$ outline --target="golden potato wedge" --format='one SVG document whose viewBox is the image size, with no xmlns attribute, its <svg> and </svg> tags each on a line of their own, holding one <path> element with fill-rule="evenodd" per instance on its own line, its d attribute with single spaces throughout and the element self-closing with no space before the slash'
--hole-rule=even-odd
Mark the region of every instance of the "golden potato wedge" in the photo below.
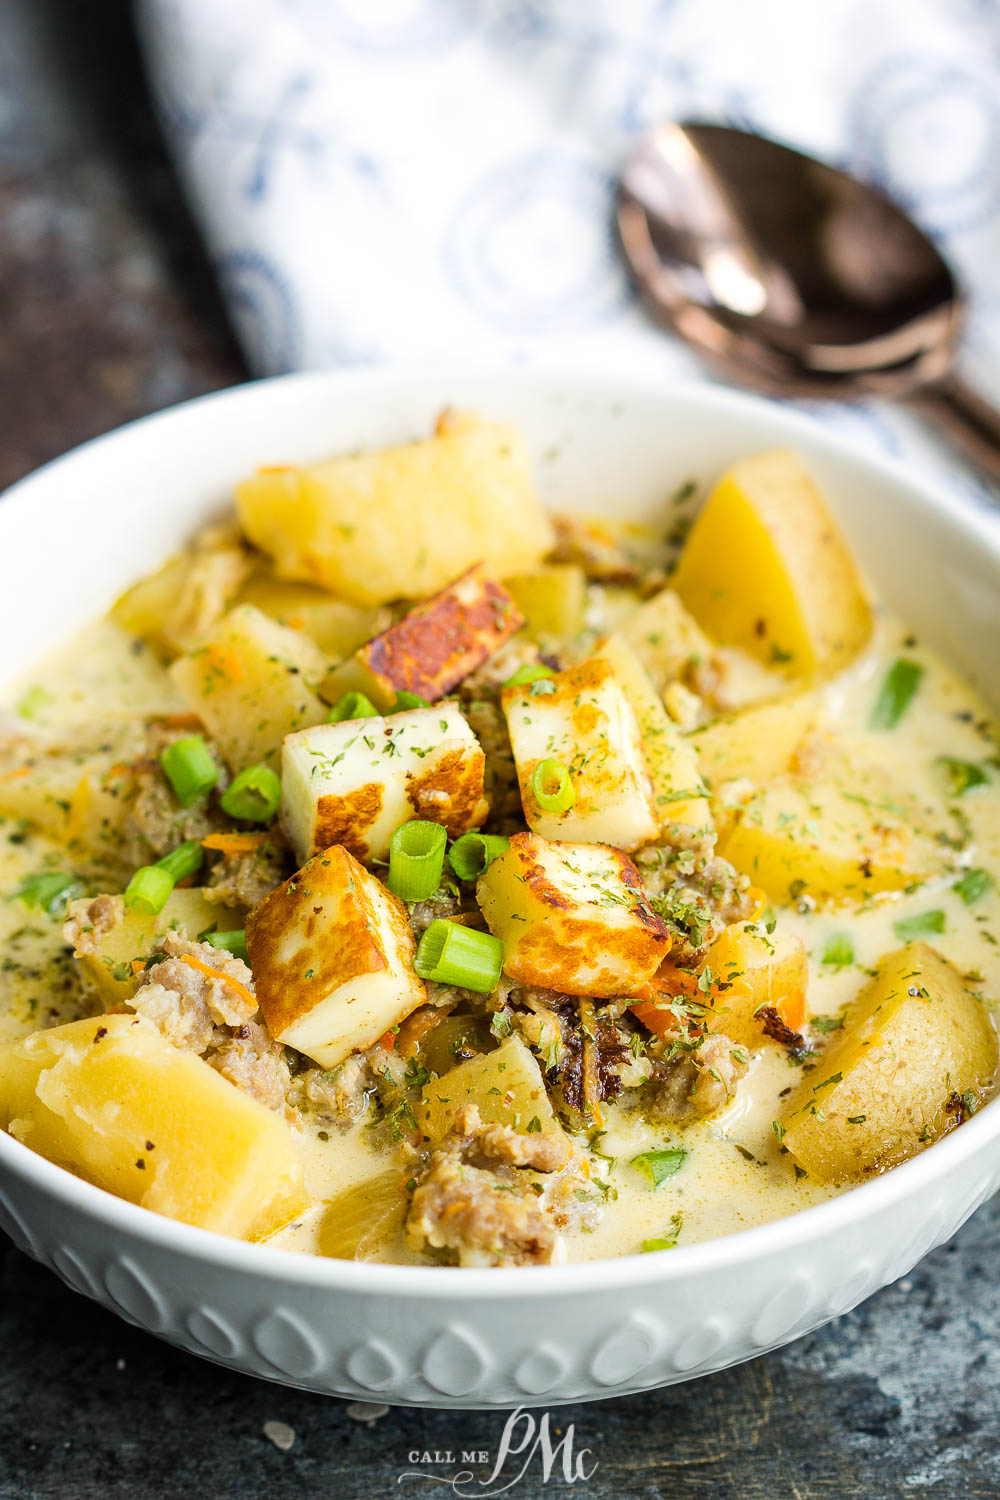
<svg viewBox="0 0 1000 1500">
<path fill-rule="evenodd" d="M 818 697 L 808 690 L 721 717 L 693 733 L 690 740 L 697 749 L 702 773 L 714 793 L 728 781 L 746 778 L 759 786 L 790 770 L 793 755 L 814 722 L 818 711 Z"/>
<path fill-rule="evenodd" d="M 957 970 L 925 942 L 916 942 L 883 957 L 874 978 L 849 1011 L 844 1028 L 788 1099 L 781 1117 L 784 1145 L 811 1175 L 822 1181 L 842 1181 L 885 1170 L 918 1153 L 980 1104 L 997 1069 L 997 1036 L 984 1004 L 968 992 Z"/>
<path fill-rule="evenodd" d="M 806 894 L 818 901 L 835 902 L 903 889 L 927 879 L 943 869 L 943 849 L 926 830 L 926 814 L 904 790 L 893 787 L 876 769 L 853 762 L 836 772 L 829 768 L 812 780 L 778 776 L 736 811 L 734 823 L 720 838 L 720 853 L 777 902 L 787 902 Z"/>
<path fill-rule="evenodd" d="M 274 1038 L 310 1056 L 324 1068 L 333 1068 L 352 1052 L 366 1048 L 426 1000 L 425 986 L 413 971 L 415 947 L 405 907 L 343 847 L 335 846 L 315 856 L 295 875 L 267 896 L 247 918 L 246 939 L 260 1009 Z"/>
<path fill-rule="evenodd" d="M 548 565 L 533 572 L 505 578 L 504 583 L 525 619 L 530 634 L 535 638 L 553 636 L 563 640 L 573 637 L 583 629 L 587 599 L 587 582 L 585 573 L 580 566 L 568 563 Z"/>
<path fill-rule="evenodd" d="M 518 1035 L 511 1035 L 494 1050 L 461 1063 L 425 1085 L 415 1115 L 418 1127 L 431 1141 L 438 1141 L 448 1133 L 465 1107 L 475 1104 L 485 1124 L 504 1124 L 522 1132 L 532 1129 L 548 1134 L 565 1134 L 555 1116 L 537 1061 L 524 1041 Z"/>
<path fill-rule="evenodd" d="M 663 589 L 640 605 L 620 626 L 620 634 L 632 649 L 659 695 L 672 683 L 685 677 L 694 667 L 708 664 L 713 656 L 712 643 L 686 608 L 675 590 Z"/>
<path fill-rule="evenodd" d="M 333 662 L 339 662 L 364 643 L 391 625 L 391 613 L 386 607 L 357 605 L 335 597 L 327 591 L 311 584 L 278 579 L 268 574 L 258 574 L 250 579 L 240 591 L 238 602 L 251 604 L 281 625 L 303 633 Z"/>
<path fill-rule="evenodd" d="M 651 978 L 670 949 L 669 930 L 647 903 L 634 863 L 623 852 L 602 845 L 549 842 L 533 833 L 519 833 L 477 880 L 477 898 L 491 932 L 503 941 L 505 949 L 504 972 L 518 981 L 571 994 L 602 998 L 636 994 Z"/>
<path fill-rule="evenodd" d="M 136 1016 L 119 1014 L 81 1020 L 32 1034 L 0 1047 L 0 1124 L 25 1145 L 118 1196 L 172 1218 L 239 1238 L 259 1239 L 282 1227 L 307 1206 L 302 1167 L 292 1133 L 284 1118 L 233 1085 L 201 1058 L 172 1046 L 152 1025 Z"/>
<path fill-rule="evenodd" d="M 234 772 L 261 761 L 276 764 L 284 736 L 305 726 L 323 722 L 328 710 L 312 688 L 325 672 L 326 661 L 318 647 L 300 632 L 280 625 L 252 605 L 239 605 L 224 618 L 197 650 L 176 660 L 169 673 L 205 726 Z"/>
<path fill-rule="evenodd" d="M 381 712 L 391 709 L 399 692 L 413 693 L 430 703 L 439 700 L 504 644 L 525 623 L 508 591 L 475 566 L 359 649 L 327 677 L 321 692 L 333 704 L 346 692 L 363 692 Z"/>
<path fill-rule="evenodd" d="M 673 825 L 702 830 L 710 836 L 713 829 L 712 815 L 700 771 L 698 752 L 692 739 L 685 737 L 667 713 L 649 678 L 632 648 L 619 632 L 602 641 L 595 654 L 596 658 L 611 663 L 616 679 L 630 703 L 638 721 L 646 767 L 653 788 L 653 804 L 661 835 L 669 837 Z"/>
<path fill-rule="evenodd" d="M 135 988 L 132 962 L 147 959 L 157 938 L 174 929 L 194 941 L 208 931 L 233 931 L 243 926 L 243 914 L 207 900 L 202 889 L 192 887 L 173 890 L 159 915 L 148 915 L 125 907 L 121 895 L 82 898 L 69 904 L 64 937 L 75 949 L 75 956 L 108 1010 L 125 1002 Z"/>
<path fill-rule="evenodd" d="M 871 631 L 871 613 L 850 555 L 809 473 L 793 453 L 778 449 L 743 459 L 722 476 L 696 520 L 680 557 L 673 581 L 676 592 L 701 626 L 718 643 L 738 647 L 798 678 L 839 670 L 862 648 Z"/>
<path fill-rule="evenodd" d="M 497 577 L 532 569 L 553 546 L 553 528 L 536 495 L 526 446 L 516 428 L 467 416 L 447 416 L 432 438 L 360 456 L 343 456 L 309 467 L 264 470 L 236 487 L 237 510 L 246 533 L 255 544 L 273 557 L 279 576 L 317 583 L 351 602 L 368 605 L 432 594 L 478 561 Z"/>
</svg>

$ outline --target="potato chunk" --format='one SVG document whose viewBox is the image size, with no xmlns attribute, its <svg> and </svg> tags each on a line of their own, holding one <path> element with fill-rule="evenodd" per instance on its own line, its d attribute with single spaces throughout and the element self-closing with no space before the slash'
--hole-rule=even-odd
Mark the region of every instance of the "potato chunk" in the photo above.
<svg viewBox="0 0 1000 1500">
<path fill-rule="evenodd" d="M 397 713 L 387 718 L 352 719 L 299 732 L 286 738 L 282 754 L 282 823 L 300 861 L 331 844 L 343 844 L 361 861 L 387 860 L 391 835 L 404 821 L 417 817 L 442 824 L 452 838 L 480 825 L 490 810 L 484 796 L 484 752 L 457 705 L 450 703 Z"/>
<path fill-rule="evenodd" d="M 430 594 L 480 560 L 498 577 L 532 568 L 553 545 L 554 533 L 535 492 L 526 445 L 514 427 L 471 417 L 446 416 L 432 438 L 360 456 L 343 456 L 309 467 L 264 470 L 237 486 L 236 497 L 241 524 L 252 541 L 273 557 L 280 576 L 317 583 L 352 602 L 371 605 Z"/>
<path fill-rule="evenodd" d="M 700 770 L 698 753 L 693 740 L 684 737 L 667 713 L 661 700 L 632 648 L 619 632 L 602 641 L 595 656 L 611 664 L 616 679 L 630 703 L 638 721 L 646 767 L 652 784 L 653 802 L 659 833 L 667 836 L 674 824 L 712 834 L 712 817 Z"/>
<path fill-rule="evenodd" d="M 602 845 L 549 842 L 533 833 L 518 833 L 511 840 L 508 849 L 491 863 L 477 883 L 477 898 L 490 929 L 505 945 L 504 972 L 519 982 L 574 994 L 601 998 L 636 994 L 652 977 L 672 943 L 666 926 L 650 907 L 634 864 L 623 852 Z"/>
<path fill-rule="evenodd" d="M 234 1086 L 195 1054 L 174 1048 L 150 1023 L 132 1015 L 107 1015 L 37 1032 L 0 1048 L 0 1123 L 25 1145 L 118 1196 L 172 1218 L 239 1238 L 259 1239 L 277 1230 L 307 1206 L 302 1167 L 291 1130 L 282 1117 Z"/>
<path fill-rule="evenodd" d="M 857 653 L 870 635 L 871 615 L 850 555 L 810 475 L 793 453 L 778 449 L 739 461 L 720 479 L 695 522 L 682 553 L 673 580 L 677 593 L 703 629 L 721 644 L 737 646 L 796 677 L 838 670 Z"/>
<path fill-rule="evenodd" d="M 425 986 L 412 970 L 415 948 L 405 906 L 343 848 L 335 846 L 315 856 L 299 872 L 267 896 L 247 918 L 246 939 L 260 1009 L 274 1038 L 312 1057 L 324 1068 L 334 1067 L 354 1051 L 368 1047 L 426 1000 Z"/>
<path fill-rule="evenodd" d="M 148 915 L 125 907 L 121 895 L 86 898 L 69 903 L 65 932 L 66 940 L 74 944 L 77 959 L 108 1009 L 123 1003 L 135 988 L 135 977 L 131 971 L 133 961 L 146 959 L 152 951 L 156 939 L 168 931 L 176 930 L 194 941 L 209 930 L 232 931 L 243 926 L 243 915 L 207 900 L 199 888 L 183 888 L 172 891 L 159 915 Z"/>
<path fill-rule="evenodd" d="M 322 722 L 328 710 L 308 683 L 321 679 L 326 663 L 319 649 L 300 632 L 283 627 L 251 605 L 240 605 L 224 618 L 196 651 L 175 661 L 169 673 L 205 725 L 234 772 L 261 761 L 276 762 L 283 737 L 305 725 Z"/>
<path fill-rule="evenodd" d="M 963 1108 L 980 1103 L 997 1067 L 997 1036 L 984 1005 L 967 991 L 956 969 L 926 943 L 917 942 L 884 956 L 873 979 L 850 1010 L 844 1029 L 788 1099 L 782 1117 L 785 1146 L 809 1173 L 820 1180 L 844 1180 L 888 1169 L 918 1152 L 963 1118 Z"/>
<path fill-rule="evenodd" d="M 529 631 L 535 638 L 552 636 L 562 639 L 573 637 L 583 629 L 587 597 L 587 579 L 582 567 L 575 564 L 550 564 L 534 572 L 505 578 L 504 583 L 524 617 Z"/>
<path fill-rule="evenodd" d="M 335 597 L 327 591 L 310 584 L 277 579 L 267 575 L 256 575 L 240 591 L 239 602 L 251 604 L 280 624 L 303 634 L 333 661 L 340 661 L 373 636 L 386 629 L 391 622 L 391 612 L 385 607 L 359 606 Z"/>
<path fill-rule="evenodd" d="M 632 649 L 649 678 L 656 692 L 661 695 L 669 684 L 683 678 L 690 669 L 708 663 L 713 657 L 713 645 L 673 589 L 663 589 L 641 605 L 620 627 L 620 634 Z"/>
<path fill-rule="evenodd" d="M 852 763 L 836 773 L 829 771 L 809 782 L 781 776 L 755 795 L 738 812 L 731 830 L 721 839 L 720 853 L 776 901 L 785 902 L 805 893 L 820 901 L 856 900 L 866 895 L 902 889 L 926 879 L 942 868 L 941 848 L 921 827 L 926 817 L 915 801 L 886 781 L 874 768 Z"/>
<path fill-rule="evenodd" d="M 510 1035 L 496 1050 L 472 1058 L 448 1070 L 442 1077 L 433 1079 L 424 1086 L 416 1114 L 417 1125 L 432 1142 L 442 1139 L 454 1125 L 465 1106 L 475 1105 L 484 1124 L 504 1124 L 524 1133 L 530 1127 L 546 1134 L 564 1134 L 553 1110 L 537 1060 L 520 1036 Z"/>
<path fill-rule="evenodd" d="M 402 619 L 368 642 L 331 673 L 323 685 L 324 696 L 333 703 L 344 693 L 357 690 L 367 695 L 379 710 L 390 710 L 399 692 L 415 693 L 429 702 L 436 702 L 503 645 L 525 623 L 508 591 L 475 567 L 450 583 L 447 588 L 407 613 Z"/>
<path fill-rule="evenodd" d="M 637 718 L 609 662 L 595 658 L 549 677 L 504 689 L 501 700 L 507 722 L 519 780 L 522 804 L 528 825 L 545 838 L 570 838 L 576 842 L 605 843 L 630 851 L 655 840 L 659 829 Z M 561 812 L 547 811 L 538 802 L 532 781 L 539 763 L 550 758 L 567 770 L 574 794 L 573 804 Z"/>
<path fill-rule="evenodd" d="M 778 927 L 768 935 L 758 923 L 744 922 L 729 925 L 710 948 L 705 963 L 712 982 L 707 995 L 713 1009 L 712 1028 L 723 1032 L 734 1041 L 752 1047 L 760 1046 L 766 1036 L 757 1013 L 763 1008 L 773 1009 L 785 1020 L 783 1001 L 806 991 L 808 980 L 808 959 L 801 940 Z M 802 999 L 797 998 L 796 1009 L 802 1009 Z M 793 1031 L 800 1027 L 789 1023 Z"/>
<path fill-rule="evenodd" d="M 704 728 L 694 732 L 690 740 L 697 748 L 701 770 L 715 793 L 726 781 L 747 778 L 759 786 L 790 769 L 792 757 L 816 718 L 818 701 L 814 693 L 805 691 L 719 718 Z"/>
</svg>

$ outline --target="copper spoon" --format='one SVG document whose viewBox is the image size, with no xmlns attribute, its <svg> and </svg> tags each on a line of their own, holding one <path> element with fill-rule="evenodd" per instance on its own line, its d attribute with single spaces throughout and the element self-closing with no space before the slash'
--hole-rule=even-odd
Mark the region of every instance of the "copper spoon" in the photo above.
<svg viewBox="0 0 1000 1500">
<path fill-rule="evenodd" d="M 964 298 L 947 263 L 927 236 L 881 191 L 819 161 L 758 135 L 715 124 L 662 124 L 644 138 L 625 165 L 619 182 L 617 215 L 622 247 L 653 316 L 701 351 L 722 374 L 770 395 L 851 399 L 871 395 L 902 399 L 934 420 L 995 480 L 1000 482 L 1000 413 L 961 381 L 954 368 L 964 309 Z"/>
</svg>

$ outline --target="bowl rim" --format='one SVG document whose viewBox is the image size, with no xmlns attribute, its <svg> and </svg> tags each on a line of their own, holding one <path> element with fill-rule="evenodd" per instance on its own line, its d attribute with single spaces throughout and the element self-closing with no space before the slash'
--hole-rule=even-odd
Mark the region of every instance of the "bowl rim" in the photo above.
<svg viewBox="0 0 1000 1500">
<path fill-rule="evenodd" d="M 168 1218 L 117 1197 L 45 1159 L 0 1129 L 0 1163 L 16 1177 L 125 1238 L 221 1268 L 309 1288 L 402 1299 L 432 1296 L 458 1304 L 472 1299 L 537 1298 L 673 1282 L 796 1250 L 797 1245 L 851 1228 L 948 1176 L 1000 1134 L 1000 1098 L 995 1101 L 919 1155 L 832 1198 L 783 1217 L 710 1240 L 675 1247 L 669 1255 L 632 1254 L 568 1264 L 527 1267 L 463 1268 L 339 1260 L 237 1239 Z M 436 363 L 424 366 L 390 365 L 276 376 L 211 391 L 129 422 L 78 445 L 20 479 L 0 494 L 0 528 L 78 465 L 99 462 L 106 450 L 138 444 L 161 426 L 178 425 L 209 406 L 293 401 L 299 392 L 315 388 L 370 387 L 375 395 L 394 382 L 495 382 L 550 387 L 558 383 L 570 393 L 628 398 L 689 402 L 720 416 L 778 413 L 790 444 L 799 435 L 812 447 L 902 489 L 917 512 L 945 515 L 955 527 L 974 535 L 1000 568 L 1000 523 L 985 510 L 949 494 L 943 483 L 918 477 L 901 458 L 866 451 L 792 405 L 694 380 L 667 381 L 648 375 L 621 377 L 553 364 Z"/>
</svg>

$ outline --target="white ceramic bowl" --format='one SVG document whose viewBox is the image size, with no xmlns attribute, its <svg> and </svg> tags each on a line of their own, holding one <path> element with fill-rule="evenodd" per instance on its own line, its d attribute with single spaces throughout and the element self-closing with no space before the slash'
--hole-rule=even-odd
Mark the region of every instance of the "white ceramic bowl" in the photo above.
<svg viewBox="0 0 1000 1500">
<path fill-rule="evenodd" d="M 307 1257 L 233 1241 L 156 1216 L 79 1181 L 0 1132 L 0 1224 L 18 1245 L 77 1289 L 176 1345 L 241 1371 L 322 1392 L 412 1405 L 484 1407 L 557 1403 L 627 1393 L 705 1374 L 788 1341 L 854 1306 L 948 1237 L 1000 1184 L 1000 1105 L 994 1103 L 922 1156 L 838 1199 L 776 1223 L 666 1254 L 572 1266 L 487 1271 L 366 1265 Z M 562 507 L 654 519 L 677 484 L 692 476 L 706 479 L 754 448 L 790 443 L 810 464 L 883 598 L 1000 701 L 1000 530 L 889 463 L 861 456 L 817 426 L 779 406 L 705 387 L 666 389 L 570 374 L 419 370 L 299 376 L 250 385 L 195 401 L 90 443 L 15 486 L 0 503 L 0 682 L 109 603 L 122 587 L 164 559 L 199 523 L 224 506 L 233 481 L 259 463 L 306 460 L 425 433 L 441 405 L 455 404 L 514 419 L 532 442 L 545 497 Z"/>
</svg>

